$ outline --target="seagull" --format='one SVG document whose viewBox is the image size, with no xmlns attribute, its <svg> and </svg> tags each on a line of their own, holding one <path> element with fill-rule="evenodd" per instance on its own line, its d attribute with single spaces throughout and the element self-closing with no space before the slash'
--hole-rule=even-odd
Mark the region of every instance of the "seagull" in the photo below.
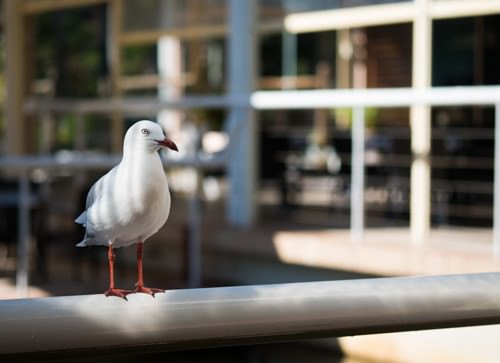
<svg viewBox="0 0 500 363">
<path fill-rule="evenodd" d="M 82 247 L 96 245 L 108 246 L 109 286 L 105 296 L 115 296 L 125 299 L 128 294 L 136 292 L 149 294 L 153 296 L 157 293 L 164 292 L 163 289 L 144 287 L 142 266 L 144 242 L 161 228 L 169 216 L 171 201 L 169 189 L 166 177 L 158 151 L 162 148 L 178 151 L 176 144 L 165 136 L 161 128 L 157 123 L 146 120 L 137 122 L 129 128 L 125 134 L 122 161 L 103 176 L 91 187 L 86 199 L 86 208 L 75 221 L 85 227 L 85 235 L 83 240 L 75 246 Z M 127 290 L 116 288 L 114 281 L 114 249 L 127 246 L 137 243 L 137 267 L 138 279 L 134 290 Z"/>
</svg>

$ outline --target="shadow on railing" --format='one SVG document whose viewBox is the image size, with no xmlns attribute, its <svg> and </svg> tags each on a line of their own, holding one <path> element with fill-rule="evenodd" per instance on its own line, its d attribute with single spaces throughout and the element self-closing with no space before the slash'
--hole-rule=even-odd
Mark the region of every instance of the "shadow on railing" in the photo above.
<svg viewBox="0 0 500 363">
<path fill-rule="evenodd" d="M 229 346 L 324 337 L 334 337 L 389 332 L 494 324 L 500 323 L 500 273 L 371 279 L 198 289 L 168 291 L 155 297 L 139 294 L 131 295 L 128 302 L 118 298 L 95 295 L 0 301 L 0 360 L 5 361 L 16 359 L 43 359 L 139 352 L 143 353 L 176 350 L 187 350 L 204 347 Z"/>
</svg>

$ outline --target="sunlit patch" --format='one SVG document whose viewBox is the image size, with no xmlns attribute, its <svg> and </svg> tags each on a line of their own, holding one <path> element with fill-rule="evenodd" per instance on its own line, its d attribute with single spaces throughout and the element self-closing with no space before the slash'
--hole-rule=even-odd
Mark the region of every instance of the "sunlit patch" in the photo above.
<svg viewBox="0 0 500 363">
<path fill-rule="evenodd" d="M 5 299 L 15 299 L 20 298 L 18 291 L 16 288 L 15 280 L 8 278 L 0 278 L 0 300 Z M 28 286 L 27 296 L 32 297 L 45 297 L 52 296 L 50 292 L 41 288 L 33 286 Z"/>
</svg>

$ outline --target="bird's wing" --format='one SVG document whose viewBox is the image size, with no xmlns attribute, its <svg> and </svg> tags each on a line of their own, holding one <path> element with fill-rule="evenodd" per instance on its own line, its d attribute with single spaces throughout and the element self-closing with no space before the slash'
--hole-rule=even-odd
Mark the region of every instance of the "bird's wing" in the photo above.
<svg viewBox="0 0 500 363">
<path fill-rule="evenodd" d="M 87 222 L 87 212 L 88 208 L 92 205 L 97 198 L 96 197 L 96 190 L 100 190 L 98 189 L 100 188 L 96 187 L 98 185 L 102 178 L 101 178 L 92 186 L 88 194 L 87 194 L 85 210 L 74 220 L 76 223 L 81 224 L 85 226 Z"/>
<path fill-rule="evenodd" d="M 85 210 L 74 220 L 76 223 L 81 224 L 85 226 L 87 222 L 87 210 L 100 198 L 103 193 L 104 186 L 105 182 L 105 179 L 109 177 L 116 172 L 116 167 L 112 169 L 93 184 L 87 195 L 86 202 Z"/>
<path fill-rule="evenodd" d="M 104 192 L 105 185 L 107 180 L 109 181 L 110 179 L 115 177 L 116 167 L 112 169 L 93 184 L 89 191 L 87 195 L 85 209 L 75 220 L 76 223 L 81 224 L 85 227 L 85 234 L 84 238 L 81 242 L 76 245 L 79 247 L 83 247 L 97 244 L 94 233 L 87 223 L 87 211 L 96 203 L 98 203 Z"/>
<path fill-rule="evenodd" d="M 86 225 L 87 221 L 87 214 L 86 210 L 84 211 L 73 221 L 84 226 Z"/>
</svg>

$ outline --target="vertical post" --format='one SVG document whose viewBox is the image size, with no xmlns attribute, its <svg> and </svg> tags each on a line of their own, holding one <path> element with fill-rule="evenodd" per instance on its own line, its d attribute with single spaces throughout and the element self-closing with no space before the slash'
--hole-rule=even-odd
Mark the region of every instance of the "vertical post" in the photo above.
<svg viewBox="0 0 500 363">
<path fill-rule="evenodd" d="M 351 33 L 350 29 L 339 29 L 336 33 L 336 41 L 337 45 L 336 50 L 336 88 L 349 88 L 351 85 L 351 76 L 352 72 L 351 61 L 353 54 L 353 46 L 351 38 Z"/>
<path fill-rule="evenodd" d="M 74 146 L 77 151 L 81 152 L 85 150 L 87 145 L 86 130 L 85 124 L 85 120 L 82 114 L 78 112 L 75 115 L 75 130 L 76 130 L 74 138 Z"/>
<path fill-rule="evenodd" d="M 202 177 L 200 169 L 194 169 L 195 177 L 195 187 L 189 201 L 189 215 L 188 254 L 188 287 L 193 288 L 197 288 L 201 286 L 201 270 L 202 272 L 201 263 L 201 202 L 200 198 Z"/>
<path fill-rule="evenodd" d="M 351 213 L 350 217 L 351 235 L 352 241 L 360 241 L 363 239 L 364 229 L 364 163 L 365 141 L 364 108 L 360 107 L 353 108 L 352 127 L 352 141 L 351 164 Z"/>
<path fill-rule="evenodd" d="M 86 130 L 85 119 L 82 113 L 76 112 L 74 115 L 76 124 L 75 129 L 76 131 L 74 137 L 74 147 L 78 152 L 80 157 L 87 147 L 87 135 Z M 75 172 L 74 185 L 78 190 L 84 187 L 86 182 L 87 182 L 86 177 L 87 173 L 83 170 L 78 170 Z"/>
<path fill-rule="evenodd" d="M 495 139 L 494 154 L 494 190 L 493 213 L 493 253 L 495 258 L 500 258 L 500 103 L 495 104 L 495 128 L 494 135 Z"/>
<path fill-rule="evenodd" d="M 26 75 L 24 71 L 26 44 L 25 40 L 24 17 L 21 10 L 22 2 L 14 0 L 7 0 L 5 3 L 4 19 L 6 38 L 6 84 L 7 88 L 6 97 L 6 138 L 7 154 L 19 154 L 23 153 L 25 144 L 24 135 L 26 131 L 25 120 L 23 113 L 24 98 L 26 91 Z"/>
<path fill-rule="evenodd" d="M 55 136 L 54 128 L 54 118 L 50 112 L 44 112 L 40 114 L 41 120 L 41 129 L 40 131 L 41 135 L 40 150 L 42 154 L 50 154 L 54 143 L 54 134 Z"/>
<path fill-rule="evenodd" d="M 257 128 L 254 112 L 249 104 L 249 100 L 257 74 L 256 69 L 256 58 L 255 22 L 257 2 L 253 1 L 229 0 L 229 9 L 228 62 L 228 90 L 231 103 L 229 110 L 228 123 L 227 127 L 230 138 L 228 173 L 230 185 L 228 198 L 227 217 L 231 223 L 242 226 L 248 226 L 253 223 L 256 213 L 256 205 L 255 200 L 257 175 L 256 161 L 257 145 Z"/>
<path fill-rule="evenodd" d="M 107 42 L 108 46 L 107 50 L 108 54 L 111 84 L 111 92 L 113 97 L 116 98 L 120 97 L 122 93 L 121 80 L 121 51 L 120 36 L 122 31 L 123 5 L 122 0 L 110 0 L 108 8 L 108 20 L 109 28 L 107 32 L 108 38 Z M 111 140 L 112 152 L 121 154 L 124 131 L 123 117 L 121 113 L 116 111 L 111 114 Z"/>
<path fill-rule="evenodd" d="M 411 239 L 413 243 L 420 244 L 427 240 L 430 230 L 430 214 L 431 174 L 429 161 L 431 142 L 431 130 L 430 109 L 428 105 L 420 104 L 413 104 L 410 110 L 410 122 L 413 159 L 411 167 L 410 224 Z M 415 17 L 413 23 L 413 49 L 412 72 L 412 86 L 415 91 L 422 91 L 431 86 L 431 48 L 432 21 L 428 14 L 428 6 L 429 0 L 415 0 Z"/>
<path fill-rule="evenodd" d="M 297 34 L 288 32 L 284 29 L 282 33 L 282 41 L 283 45 L 282 52 L 282 73 L 284 77 L 282 83 L 282 89 L 291 89 L 296 87 L 295 77 L 297 73 Z"/>
<path fill-rule="evenodd" d="M 161 100 L 174 100 L 180 98 L 183 92 L 183 72 L 181 42 L 178 37 L 170 36 L 162 36 L 158 41 L 158 70 L 161 80 L 158 89 L 158 95 Z M 160 111 L 157 116 L 159 124 L 163 126 L 168 133 L 172 136 L 181 132 L 182 122 L 182 113 L 178 110 L 166 109 Z M 166 4 L 174 4 L 170 2 Z"/>
<path fill-rule="evenodd" d="M 157 44 L 157 55 L 158 73 L 160 77 L 160 81 L 158 87 L 158 96 L 160 100 L 175 100 L 181 97 L 184 91 L 183 70 L 183 61 L 181 41 L 179 37 L 168 35 L 164 35 L 159 38 Z M 157 118 L 158 122 L 172 138 L 182 138 L 181 131 L 182 125 L 183 113 L 175 109 L 165 109 L 159 111 Z M 179 3 L 170 1 L 163 1 L 159 3 L 158 20 L 161 27 L 166 28 L 171 27 L 178 13 L 182 11 L 179 7 Z M 185 150 L 180 152 L 173 157 L 185 157 Z"/>
<path fill-rule="evenodd" d="M 19 195 L 18 220 L 18 236 L 17 259 L 16 286 L 18 297 L 28 297 L 29 251 L 30 225 L 30 188 L 28 175 L 28 171 L 23 171 L 19 178 L 18 197 Z"/>
</svg>

